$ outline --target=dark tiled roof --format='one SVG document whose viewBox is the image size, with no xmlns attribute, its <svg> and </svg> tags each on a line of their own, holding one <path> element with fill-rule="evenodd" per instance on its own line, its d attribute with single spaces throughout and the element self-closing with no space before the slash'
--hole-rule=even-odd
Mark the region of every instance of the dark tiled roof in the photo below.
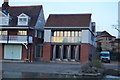
<svg viewBox="0 0 120 80">
<path fill-rule="evenodd" d="M 7 11 L 9 14 L 11 18 L 10 24 L 7 26 L 14 26 L 12 27 L 17 26 L 18 26 L 17 23 L 18 19 L 17 15 L 18 16 L 22 13 L 23 13 L 29 16 L 30 18 L 28 27 L 29 26 L 35 26 L 39 15 L 40 13 L 40 11 L 42 7 L 43 6 L 40 5 L 36 6 L 10 6 L 7 10 Z"/>
<path fill-rule="evenodd" d="M 49 15 L 49 16 L 46 23 L 45 27 L 89 27 L 91 18 L 91 14 L 53 14 Z"/>
<path fill-rule="evenodd" d="M 114 37 L 115 39 L 115 36 L 113 36 L 106 31 L 102 31 L 104 32 L 97 32 L 97 37 Z"/>
</svg>

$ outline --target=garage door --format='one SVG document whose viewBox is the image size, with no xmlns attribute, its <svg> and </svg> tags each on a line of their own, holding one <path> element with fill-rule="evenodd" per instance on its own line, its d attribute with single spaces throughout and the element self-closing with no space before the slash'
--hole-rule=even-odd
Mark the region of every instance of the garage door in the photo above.
<svg viewBox="0 0 120 80">
<path fill-rule="evenodd" d="M 22 46 L 20 45 L 5 45 L 4 48 L 4 59 L 21 59 Z"/>
</svg>

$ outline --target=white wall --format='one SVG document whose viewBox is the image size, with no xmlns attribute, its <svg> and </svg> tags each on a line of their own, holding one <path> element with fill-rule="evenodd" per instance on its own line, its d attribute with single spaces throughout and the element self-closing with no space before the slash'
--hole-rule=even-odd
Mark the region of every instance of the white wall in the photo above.
<svg viewBox="0 0 120 80">
<path fill-rule="evenodd" d="M 89 38 L 90 38 L 89 34 L 90 36 L 89 31 L 90 30 L 82 30 L 82 37 L 81 42 L 84 43 L 90 43 Z"/>
<path fill-rule="evenodd" d="M 88 30 L 82 30 L 82 36 L 81 43 L 87 43 L 91 44 L 95 46 L 95 41 L 94 43 L 95 39 L 92 40 L 91 37 L 92 33 Z"/>
<path fill-rule="evenodd" d="M 44 42 L 51 42 L 51 30 L 44 30 Z"/>
</svg>

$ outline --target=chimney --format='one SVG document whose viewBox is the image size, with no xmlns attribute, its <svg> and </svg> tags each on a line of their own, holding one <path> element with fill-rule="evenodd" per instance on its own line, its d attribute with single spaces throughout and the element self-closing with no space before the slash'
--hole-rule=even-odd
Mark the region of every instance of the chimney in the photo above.
<svg viewBox="0 0 120 80">
<path fill-rule="evenodd" d="M 9 0 L 4 0 L 4 3 L 2 5 L 2 10 L 6 10 L 6 12 L 9 6 Z"/>
</svg>

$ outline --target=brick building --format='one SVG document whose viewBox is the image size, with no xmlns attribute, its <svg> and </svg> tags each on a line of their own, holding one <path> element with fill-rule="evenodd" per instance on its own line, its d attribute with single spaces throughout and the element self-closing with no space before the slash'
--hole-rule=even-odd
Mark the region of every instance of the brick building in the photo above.
<svg viewBox="0 0 120 80">
<path fill-rule="evenodd" d="M 97 32 L 96 40 L 97 42 L 97 47 L 101 47 L 101 50 L 109 50 L 109 51 L 113 50 L 113 43 L 110 43 L 116 39 L 116 38 L 117 37 L 113 36 L 106 31 L 101 31 L 103 32 Z"/>
<path fill-rule="evenodd" d="M 26 59 L 26 58 L 31 60 L 38 59 L 40 58 L 40 54 L 42 54 L 42 50 L 43 34 L 43 27 L 45 23 L 43 12 L 43 10 L 42 5 L 34 6 L 9 6 L 9 4 L 8 0 L 4 0 L 4 2 L 0 8 L 0 56 L 1 54 L 0 59 L 3 60 L 22 60 Z"/>
<path fill-rule="evenodd" d="M 43 53 L 43 59 L 41 60 L 46 61 L 77 61 L 81 63 L 83 63 L 87 62 L 94 56 L 95 52 L 95 22 L 92 22 L 91 19 L 91 14 L 50 14 L 48 18 L 44 28 L 44 36 Z"/>
</svg>

